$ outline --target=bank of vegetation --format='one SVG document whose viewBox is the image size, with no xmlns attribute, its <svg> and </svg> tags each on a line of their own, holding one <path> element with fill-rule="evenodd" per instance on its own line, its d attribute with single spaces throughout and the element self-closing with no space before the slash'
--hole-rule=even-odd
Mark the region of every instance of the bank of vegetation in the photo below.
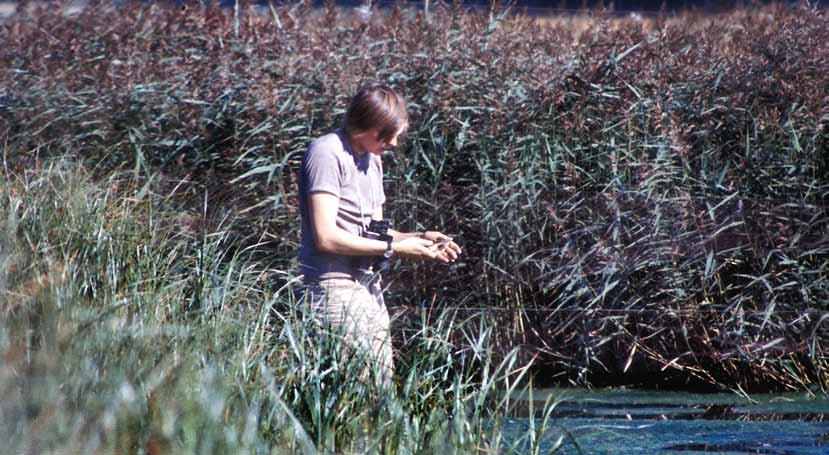
<svg viewBox="0 0 829 455">
<path fill-rule="evenodd" d="M 100 4 L 68 17 L 57 7 L 29 6 L 0 26 L 0 140 L 3 154 L 5 237 L 4 252 L 3 289 L 7 333 L 17 324 L 30 328 L 25 349 L 6 336 L 4 349 L 11 353 L 49 344 L 75 368 L 96 368 L 96 341 L 114 335 L 143 340 L 137 349 L 109 347 L 98 359 L 149 355 L 154 347 L 166 346 L 155 365 L 123 376 L 160 371 L 175 350 L 155 339 L 176 338 L 209 351 L 192 365 L 237 365 L 239 391 L 254 386 L 242 351 L 223 359 L 225 337 L 209 333 L 212 324 L 227 323 L 246 336 L 265 336 L 251 323 L 267 307 L 284 316 L 291 303 L 268 304 L 293 277 L 299 232 L 295 169 L 309 140 L 337 125 L 348 98 L 364 80 L 381 80 L 401 90 L 411 102 L 412 127 L 401 150 L 386 159 L 387 216 L 404 231 L 442 227 L 463 245 L 466 259 L 446 269 L 429 264 L 398 264 L 390 274 L 389 299 L 397 312 L 396 341 L 402 349 L 448 314 L 488 332 L 493 360 L 511 358 L 520 366 L 532 359 L 537 380 L 652 385 L 706 384 L 736 390 L 829 388 L 827 349 L 829 296 L 827 190 L 829 35 L 826 12 L 809 6 L 770 6 L 712 16 L 690 14 L 642 19 L 601 14 L 545 20 L 509 15 L 468 13 L 458 8 L 437 8 L 428 18 L 411 10 L 388 9 L 365 19 L 340 9 L 308 10 L 301 6 L 237 12 L 188 3 L 180 9 L 132 2 L 115 9 Z M 28 197 L 32 185 L 55 189 L 54 170 L 68 164 L 91 190 L 97 218 L 73 211 L 77 193 L 54 193 L 47 210 Z M 459 351 L 477 345 L 462 329 L 444 333 Z M 88 336 L 61 338 L 65 310 Z M 94 391 L 94 381 L 72 393 L 77 400 Z M 244 296 L 223 301 L 230 288 Z"/>
<path fill-rule="evenodd" d="M 289 286 L 274 287 L 269 277 L 276 272 L 258 260 L 254 251 L 228 248 L 238 221 L 227 220 L 215 228 L 194 232 L 182 228 L 178 210 L 171 209 L 172 198 L 147 189 L 146 182 L 120 172 L 100 181 L 76 162 L 61 160 L 3 181 L 0 255 L 3 317 L 0 321 L 0 414 L 4 423 L 0 429 L 7 452 L 24 454 L 133 453 L 157 454 L 208 453 L 306 454 L 329 453 L 412 454 L 442 452 L 548 453 L 565 443 L 577 447 L 565 431 L 554 429 L 550 420 L 528 427 L 509 426 L 517 392 L 525 392 L 528 368 L 518 363 L 517 350 L 503 357 L 492 349 L 492 329 L 448 312 L 409 335 L 401 347 L 394 385 L 377 384 L 368 360 L 347 350 L 336 333 L 330 336 L 304 312 L 285 310 L 293 302 Z M 471 345 L 458 350 L 450 340 L 462 332 Z M 551 400 L 538 411 L 553 410 Z"/>
</svg>

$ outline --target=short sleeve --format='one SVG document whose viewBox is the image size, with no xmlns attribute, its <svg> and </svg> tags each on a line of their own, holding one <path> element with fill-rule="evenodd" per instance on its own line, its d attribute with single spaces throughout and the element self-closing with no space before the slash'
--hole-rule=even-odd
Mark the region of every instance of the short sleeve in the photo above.
<svg viewBox="0 0 829 455">
<path fill-rule="evenodd" d="M 340 198 L 344 179 L 341 165 L 338 159 L 336 151 L 336 144 L 332 143 L 334 141 L 315 141 L 309 147 L 304 158 L 302 166 L 302 170 L 306 185 L 306 190 L 309 195 L 315 192 L 323 192 L 330 193 Z"/>
</svg>

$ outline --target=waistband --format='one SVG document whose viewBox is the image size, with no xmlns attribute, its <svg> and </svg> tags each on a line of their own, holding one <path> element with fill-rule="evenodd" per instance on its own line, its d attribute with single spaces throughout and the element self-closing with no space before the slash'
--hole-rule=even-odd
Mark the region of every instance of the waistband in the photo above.
<svg viewBox="0 0 829 455">
<path fill-rule="evenodd" d="M 306 286 L 318 286 L 328 284 L 345 284 L 350 283 L 362 285 L 366 287 L 370 287 L 379 283 L 382 278 L 380 273 L 364 273 L 358 274 L 324 274 L 323 276 L 315 277 L 311 277 L 303 276 L 302 283 Z"/>
</svg>

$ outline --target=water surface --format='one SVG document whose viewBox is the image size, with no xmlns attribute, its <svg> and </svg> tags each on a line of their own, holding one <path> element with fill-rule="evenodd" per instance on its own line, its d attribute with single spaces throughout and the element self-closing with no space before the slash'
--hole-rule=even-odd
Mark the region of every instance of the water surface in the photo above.
<svg viewBox="0 0 829 455">
<path fill-rule="evenodd" d="M 544 400 L 551 395 L 562 400 L 555 408 L 544 434 L 540 453 L 547 453 L 559 439 L 564 439 L 560 454 L 650 454 L 691 455 L 732 454 L 829 455 L 829 396 L 812 397 L 801 394 L 753 395 L 749 398 L 731 394 L 696 394 L 676 392 L 652 392 L 629 390 L 610 390 L 594 391 L 571 389 L 555 389 L 533 394 L 533 406 L 526 400 L 516 407 L 518 417 L 508 420 L 507 428 L 522 434 L 530 424 L 529 415 L 537 415 L 533 422 L 538 429 L 542 423 L 540 415 Z"/>
</svg>

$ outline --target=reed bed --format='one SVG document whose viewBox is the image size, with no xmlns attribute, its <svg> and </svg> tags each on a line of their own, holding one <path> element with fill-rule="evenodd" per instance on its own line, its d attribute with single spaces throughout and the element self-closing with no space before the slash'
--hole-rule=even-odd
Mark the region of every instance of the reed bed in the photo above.
<svg viewBox="0 0 829 455">
<path fill-rule="evenodd" d="M 157 186 L 121 173 L 98 183 L 80 164 L 62 160 L 4 182 L 0 280 L 0 355 L 0 415 L 5 423 L 0 430 L 9 453 L 178 453 L 345 453 L 414 454 L 427 452 L 472 453 L 483 451 L 523 454 L 529 450 L 557 450 L 564 438 L 549 425 L 503 434 L 504 424 L 514 405 L 512 391 L 525 393 L 527 366 L 518 363 L 516 353 L 496 357 L 489 328 L 447 312 L 402 342 L 396 382 L 387 386 L 363 378 L 369 361 L 345 348 L 338 333 L 327 333 L 293 302 L 290 286 L 274 287 L 276 271 L 263 266 L 249 251 L 235 251 L 226 244 L 237 220 L 226 220 L 221 230 L 182 230 L 174 211 L 164 208 L 169 198 L 156 192 Z M 458 350 L 450 341 L 456 333 L 464 333 L 471 345 Z M 293 305 L 294 311 L 278 310 Z"/>
<path fill-rule="evenodd" d="M 349 96 L 365 80 L 382 80 L 401 90 L 411 102 L 413 125 L 403 148 L 386 160 L 387 215 L 404 231 L 439 227 L 455 235 L 465 249 L 465 260 L 445 270 L 426 264 L 401 264 L 393 271 L 388 301 L 398 306 L 400 336 L 428 328 L 432 312 L 440 308 L 491 324 L 494 346 L 520 349 L 519 364 L 533 357 L 538 380 L 649 385 L 707 384 L 736 390 L 829 389 L 827 239 L 827 149 L 829 42 L 826 11 L 808 6 L 773 5 L 710 16 L 693 14 L 643 20 L 602 15 L 542 21 L 508 14 L 482 14 L 440 7 L 429 16 L 401 9 L 379 11 L 366 20 L 341 9 L 275 8 L 262 15 L 245 8 L 239 13 L 189 3 L 180 9 L 129 2 L 117 9 L 99 4 L 67 17 L 56 8 L 29 8 L 0 26 L 0 135 L 7 176 L 42 168 L 54 157 L 75 156 L 101 182 L 114 172 L 129 172 L 166 197 L 166 212 L 186 228 L 223 231 L 223 249 L 209 258 L 223 265 L 248 252 L 277 273 L 270 277 L 280 286 L 291 279 L 298 239 L 295 170 L 308 141 L 336 126 Z M 103 264 L 90 273 L 89 292 L 98 292 Z M 204 277 L 188 281 L 193 296 L 209 281 Z M 461 347 L 468 341 L 458 333 L 452 340 Z"/>
</svg>

